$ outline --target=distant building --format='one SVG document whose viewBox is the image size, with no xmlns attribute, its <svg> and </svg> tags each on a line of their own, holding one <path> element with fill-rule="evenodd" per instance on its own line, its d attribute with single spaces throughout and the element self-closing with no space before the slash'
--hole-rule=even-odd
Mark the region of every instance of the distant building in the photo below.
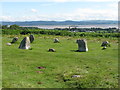
<svg viewBox="0 0 120 90">
<path fill-rule="evenodd" d="M 7 28 L 11 27 L 9 26 L 11 25 L 7 25 Z"/>
</svg>

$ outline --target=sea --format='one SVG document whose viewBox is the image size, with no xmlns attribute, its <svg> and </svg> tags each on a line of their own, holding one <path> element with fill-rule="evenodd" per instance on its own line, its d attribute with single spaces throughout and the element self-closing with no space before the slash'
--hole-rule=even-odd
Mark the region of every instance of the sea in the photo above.
<svg viewBox="0 0 120 90">
<path fill-rule="evenodd" d="M 71 26 L 72 29 L 72 27 L 81 28 L 118 28 L 118 25 L 116 24 L 100 24 L 96 25 L 98 24 L 94 25 L 39 25 L 35 26 L 37 25 L 34 25 L 30 26 L 32 25 L 24 26 L 20 26 L 23 27 L 36 27 L 44 29 L 49 29 L 62 28 L 60 29 L 65 28 L 69 28 L 69 26 Z"/>
</svg>

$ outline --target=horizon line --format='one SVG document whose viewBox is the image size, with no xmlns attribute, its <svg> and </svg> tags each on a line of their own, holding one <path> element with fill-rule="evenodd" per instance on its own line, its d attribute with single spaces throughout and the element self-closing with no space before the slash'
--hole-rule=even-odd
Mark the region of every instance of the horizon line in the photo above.
<svg viewBox="0 0 120 90">
<path fill-rule="evenodd" d="M 36 20 L 37 21 L 53 21 L 58 22 L 71 21 L 77 21 L 75 22 L 84 21 L 120 21 L 120 20 Z M 0 22 L 31 22 L 35 20 L 32 20 L 28 21 L 30 20 L 27 21 L 3 21 L 1 20 Z"/>
</svg>

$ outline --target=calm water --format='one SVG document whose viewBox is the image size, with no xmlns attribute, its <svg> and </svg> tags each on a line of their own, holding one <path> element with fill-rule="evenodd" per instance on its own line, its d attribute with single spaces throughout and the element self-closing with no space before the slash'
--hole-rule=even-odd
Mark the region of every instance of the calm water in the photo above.
<svg viewBox="0 0 120 90">
<path fill-rule="evenodd" d="M 118 25 L 114 24 L 107 24 L 109 25 L 104 24 L 102 25 L 76 25 L 78 29 L 79 28 L 94 28 L 92 27 L 97 28 L 114 28 L 114 27 L 118 28 Z M 70 25 L 40 25 L 38 26 L 21 26 L 24 27 L 36 27 L 44 29 L 48 29 L 61 28 L 69 28 Z"/>
</svg>

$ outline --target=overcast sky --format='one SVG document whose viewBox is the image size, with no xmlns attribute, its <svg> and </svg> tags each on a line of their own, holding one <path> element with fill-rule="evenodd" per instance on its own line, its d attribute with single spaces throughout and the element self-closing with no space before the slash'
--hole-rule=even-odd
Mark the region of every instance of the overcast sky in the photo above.
<svg viewBox="0 0 120 90">
<path fill-rule="evenodd" d="M 73 20 L 75 21 L 90 20 L 117 20 L 118 18 L 118 1 L 120 0 L 3 0 L 0 2 L 2 6 L 0 9 L 2 9 L 2 13 L 0 17 L 0 22 L 1 20 L 6 21 L 36 21 L 40 20 L 55 21 Z"/>
</svg>

